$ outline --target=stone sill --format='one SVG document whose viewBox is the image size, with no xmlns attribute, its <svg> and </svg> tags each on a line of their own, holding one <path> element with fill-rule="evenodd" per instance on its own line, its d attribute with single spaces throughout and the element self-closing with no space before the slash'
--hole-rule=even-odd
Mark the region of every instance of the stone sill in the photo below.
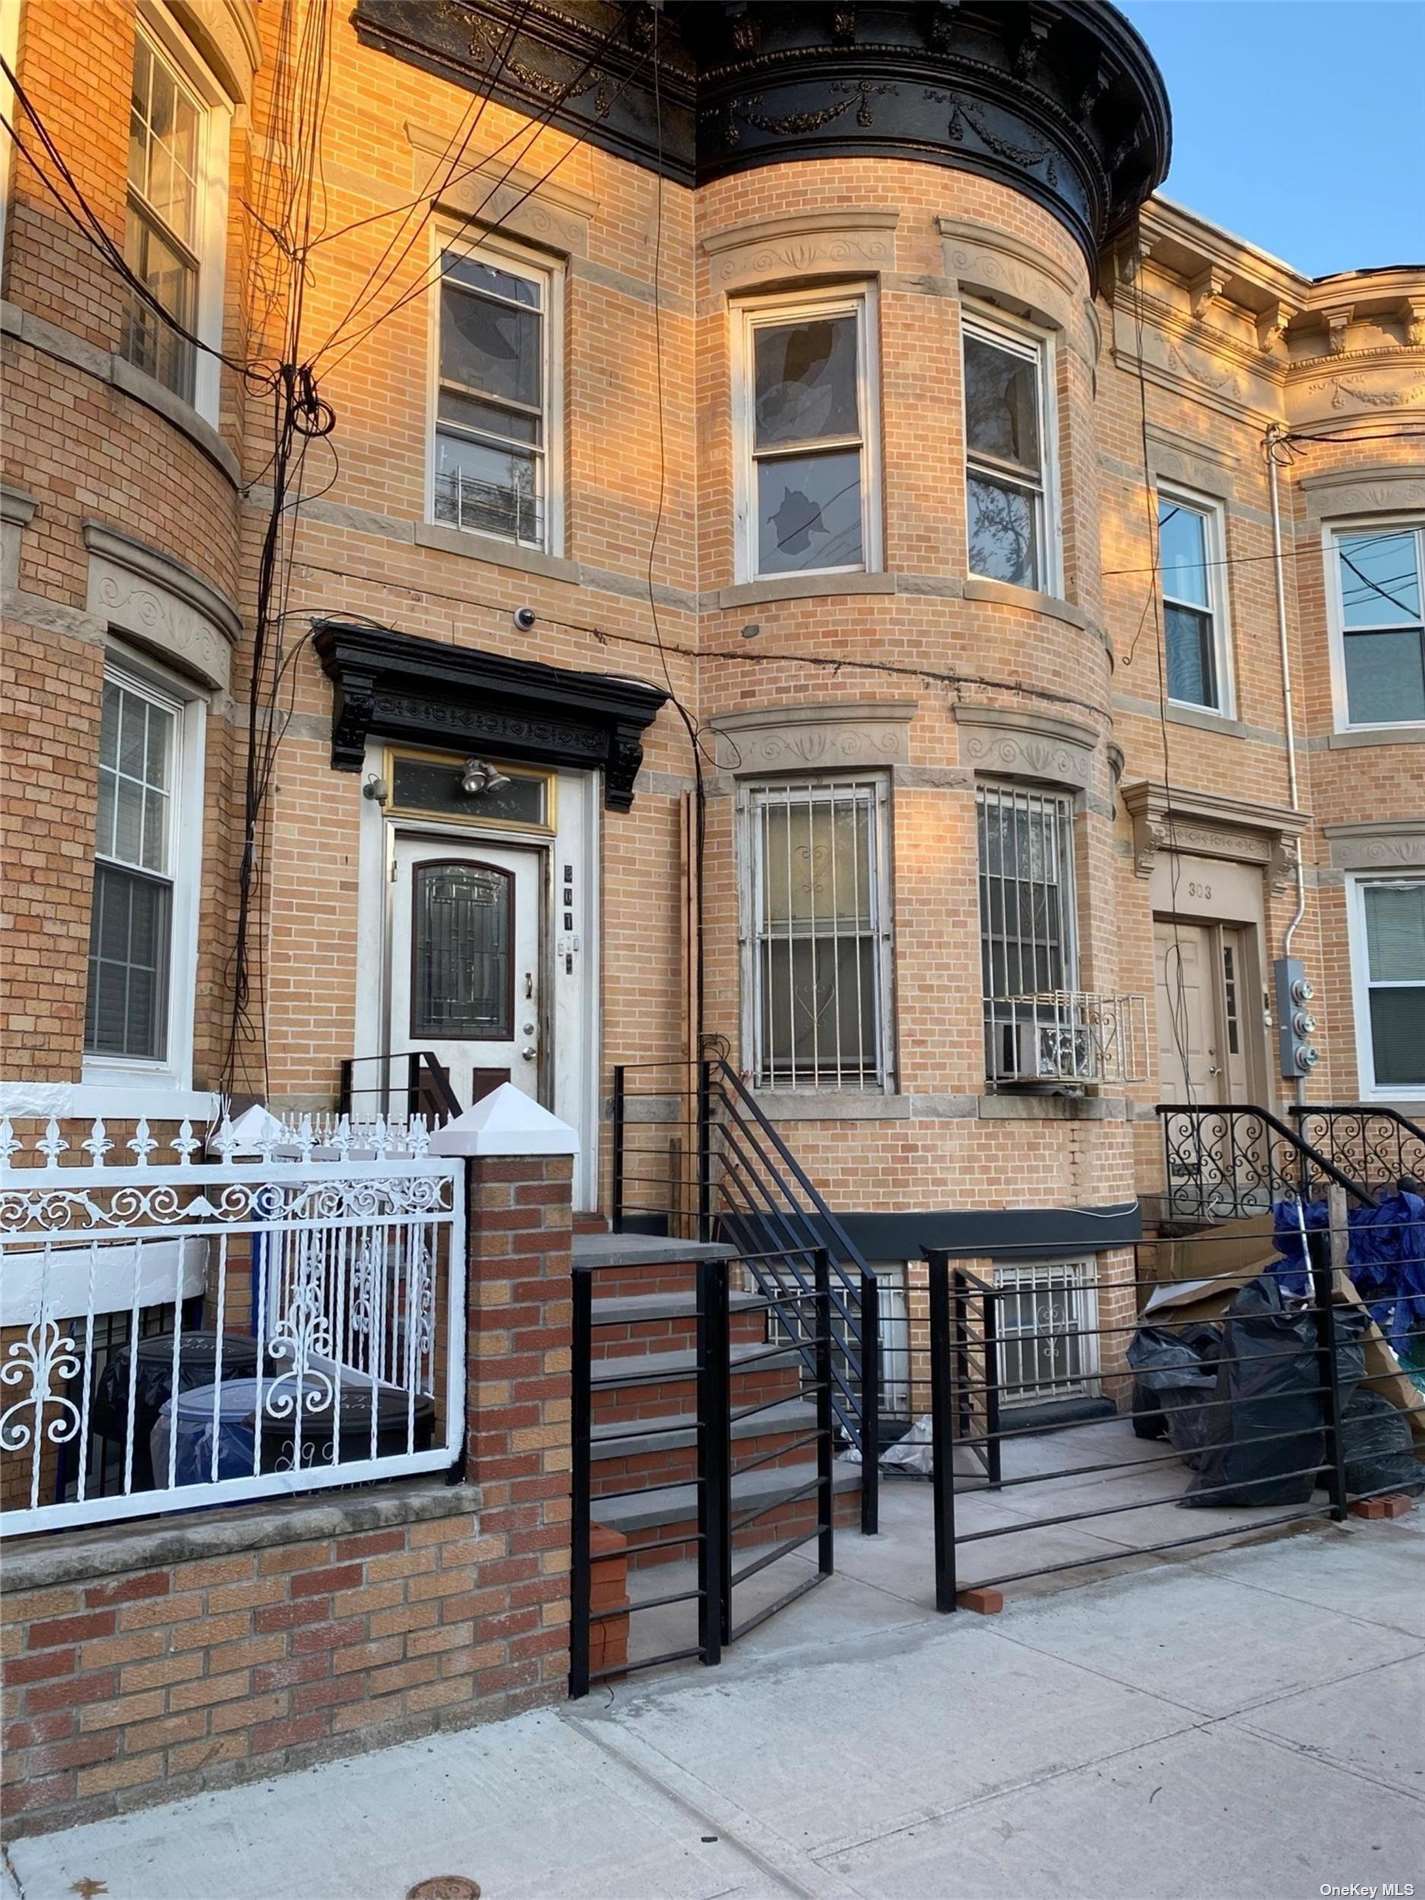
<svg viewBox="0 0 1425 1900">
<path fill-rule="evenodd" d="M 1166 717 L 1169 722 L 1228 736 L 1246 738 L 1252 736 L 1244 723 L 1229 715 L 1211 708 L 1201 707 L 1170 700 L 1166 706 Z"/>
<path fill-rule="evenodd" d="M 1072 1096 L 1048 1094 L 1003 1092 L 981 1095 L 978 1104 L 979 1120 L 1063 1121 L 1115 1121 L 1128 1119 L 1129 1106 L 1125 1098 L 1106 1096 Z"/>
<path fill-rule="evenodd" d="M 477 1512 L 482 1502 L 479 1486 L 427 1477 L 379 1484 L 342 1494 L 236 1504 L 138 1522 L 119 1521 L 67 1531 L 59 1529 L 7 1540 L 4 1581 L 7 1594 L 300 1542 L 318 1540 Z"/>
<path fill-rule="evenodd" d="M 784 600 L 851 595 L 894 595 L 897 590 L 895 575 L 888 573 L 853 570 L 844 572 L 797 574 L 765 577 L 719 589 L 708 604 L 724 611 Z"/>
<path fill-rule="evenodd" d="M 968 574 L 962 586 L 965 600 L 1007 605 L 1062 621 L 1080 629 L 1089 629 L 1088 616 L 1080 609 L 1062 598 L 1012 584 Z"/>
<path fill-rule="evenodd" d="M 576 562 L 493 536 L 433 523 L 418 522 L 413 525 L 415 545 L 558 581 L 577 583 L 581 577 Z"/>
<path fill-rule="evenodd" d="M 1386 725 L 1333 732 L 1327 737 L 1327 749 L 1337 749 L 1404 744 L 1425 744 L 1425 723 L 1414 724 Z"/>
</svg>

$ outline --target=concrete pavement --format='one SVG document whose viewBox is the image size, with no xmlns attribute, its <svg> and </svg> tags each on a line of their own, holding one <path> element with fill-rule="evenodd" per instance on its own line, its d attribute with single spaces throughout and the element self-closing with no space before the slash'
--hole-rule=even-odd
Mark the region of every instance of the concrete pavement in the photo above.
<svg viewBox="0 0 1425 1900">
<path fill-rule="evenodd" d="M 417 1881 L 447 1873 L 476 1879 L 486 1900 L 719 1900 L 723 1896 L 904 1896 L 906 1900 L 1039 1900 L 1058 1895 L 1108 1900 L 1305 1900 L 1331 1891 L 1425 1894 L 1425 1507 L 1399 1522 L 1332 1527 L 1177 1561 L 1135 1559 L 1052 1594 L 1014 1594 L 1000 1618 L 932 1615 L 924 1581 L 887 1568 L 888 1546 L 841 1538 L 842 1573 L 741 1643 L 716 1672 L 690 1668 L 603 1689 L 583 1702 L 16 1844 L 6 1866 L 7 1900 L 278 1900 L 400 1900 Z"/>
</svg>

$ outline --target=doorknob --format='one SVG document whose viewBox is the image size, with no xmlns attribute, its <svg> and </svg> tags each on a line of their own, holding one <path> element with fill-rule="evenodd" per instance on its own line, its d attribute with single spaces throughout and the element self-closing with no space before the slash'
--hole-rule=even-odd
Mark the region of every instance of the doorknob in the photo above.
<svg viewBox="0 0 1425 1900">
<path fill-rule="evenodd" d="M 526 1061 L 534 1061 L 537 1055 L 537 1051 L 535 1046 L 531 1044 L 524 1047 L 521 1051 L 522 1059 Z"/>
</svg>

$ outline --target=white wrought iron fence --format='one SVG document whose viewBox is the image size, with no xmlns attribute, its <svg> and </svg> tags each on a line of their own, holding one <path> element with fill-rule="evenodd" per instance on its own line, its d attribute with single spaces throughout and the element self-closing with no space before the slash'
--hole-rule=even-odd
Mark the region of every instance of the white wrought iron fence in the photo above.
<svg viewBox="0 0 1425 1900">
<path fill-rule="evenodd" d="M 0 1526 L 13 1533 L 340 1485 L 449 1467 L 458 1452 L 463 1421 L 464 1182 L 459 1162 L 429 1155 L 426 1125 L 302 1118 L 247 1141 L 227 1122 L 205 1147 L 185 1121 L 165 1157 L 144 1121 L 121 1143 L 99 1122 L 72 1148 L 55 1122 L 28 1148 L 0 1121 Z"/>
<path fill-rule="evenodd" d="M 1142 1081 L 1147 1075 L 1146 999 L 1141 995 L 1105 995 L 1065 990 L 985 998 L 986 1069 L 990 1082 L 998 1084 L 1058 1084 L 1073 1087 L 1093 1087 Z"/>
</svg>

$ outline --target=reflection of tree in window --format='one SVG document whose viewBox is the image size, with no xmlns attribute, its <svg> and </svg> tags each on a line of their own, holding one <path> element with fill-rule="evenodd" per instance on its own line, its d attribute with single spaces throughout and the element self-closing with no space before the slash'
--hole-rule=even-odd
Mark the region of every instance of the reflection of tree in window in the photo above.
<svg viewBox="0 0 1425 1900">
<path fill-rule="evenodd" d="M 1027 497 L 1021 492 L 976 479 L 971 486 L 970 537 L 970 567 L 974 573 L 1032 586 L 1035 576 L 1035 542 L 1033 509 Z"/>
</svg>

